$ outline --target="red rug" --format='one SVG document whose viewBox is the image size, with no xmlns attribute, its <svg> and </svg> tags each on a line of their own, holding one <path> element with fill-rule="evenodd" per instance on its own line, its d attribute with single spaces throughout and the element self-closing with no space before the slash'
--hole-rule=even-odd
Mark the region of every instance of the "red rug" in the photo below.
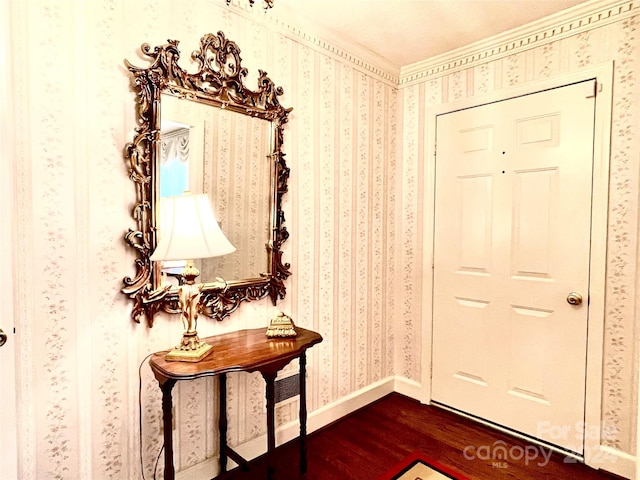
<svg viewBox="0 0 640 480">
<path fill-rule="evenodd" d="M 471 480 L 470 478 L 459 473 L 450 468 L 418 452 L 414 452 L 376 480 L 445 480 L 449 479 L 458 480 Z"/>
</svg>

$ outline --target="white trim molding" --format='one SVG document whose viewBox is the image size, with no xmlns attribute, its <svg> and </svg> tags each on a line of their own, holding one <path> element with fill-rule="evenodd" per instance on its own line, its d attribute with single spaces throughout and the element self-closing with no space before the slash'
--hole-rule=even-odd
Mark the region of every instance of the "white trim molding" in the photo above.
<svg viewBox="0 0 640 480">
<path fill-rule="evenodd" d="M 3 172 L 0 178 L 0 221 L 2 225 L 0 232 L 0 262 L 3 268 L 4 278 L 3 286 L 0 290 L 0 327 L 8 338 L 0 351 L 0 384 L 3 388 L 0 403 L 3 418 L 0 436 L 0 470 L 5 478 L 18 478 L 18 426 L 16 394 L 16 348 L 17 336 L 14 330 L 14 302 L 16 274 L 15 270 L 17 241 L 15 191 L 14 181 L 16 148 L 13 115 L 16 100 L 9 93 L 0 96 L 0 117 L 2 121 L 0 132 L 0 156 L 3 160 Z M 0 7 L 0 39 L 0 75 L 4 89 L 8 92 L 14 92 L 12 71 L 13 67 L 11 36 L 11 18 L 9 2 L 1 2 Z"/>
<path fill-rule="evenodd" d="M 640 0 L 593 0 L 565 10 L 524 26 L 482 40 L 461 48 L 401 68 L 399 83 L 402 87 L 425 81 L 425 79 L 446 75 L 530 49 L 609 24 L 637 14 L 640 7 Z"/>
<path fill-rule="evenodd" d="M 594 461 L 587 464 L 594 468 L 598 468 L 615 474 L 623 478 L 634 479 L 639 479 L 635 472 L 636 468 L 637 457 L 611 447 L 601 445 L 594 455 Z"/>
<path fill-rule="evenodd" d="M 279 6 L 280 15 L 265 15 L 265 11 L 256 13 L 257 9 L 249 9 L 237 0 L 232 0 L 231 6 L 236 7 L 237 14 L 268 25 L 293 40 L 351 64 L 356 69 L 372 76 L 387 84 L 401 87 L 424 81 L 425 79 L 449 74 L 533 48 L 628 18 L 640 9 L 640 0 L 591 0 L 530 23 L 437 56 L 404 66 L 399 69 L 380 57 L 370 52 L 352 45 L 346 46 L 334 35 L 309 22 L 305 22 L 285 5 Z"/>
<path fill-rule="evenodd" d="M 277 12 L 264 11 L 260 8 L 249 8 L 239 0 L 231 0 L 231 6 L 236 8 L 236 13 L 241 16 L 266 25 L 296 42 L 322 52 L 340 61 L 351 64 L 353 68 L 391 86 L 398 86 L 400 69 L 381 57 L 363 48 L 353 45 L 345 45 L 341 39 L 327 30 L 303 18 L 285 4 L 278 5 Z"/>
</svg>

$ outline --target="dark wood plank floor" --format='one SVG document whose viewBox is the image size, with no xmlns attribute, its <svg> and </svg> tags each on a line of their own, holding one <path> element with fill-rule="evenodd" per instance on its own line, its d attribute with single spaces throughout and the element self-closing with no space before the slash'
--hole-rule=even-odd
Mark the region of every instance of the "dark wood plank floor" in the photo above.
<svg viewBox="0 0 640 480">
<path fill-rule="evenodd" d="M 308 437 L 308 474 L 302 476 L 298 470 L 299 448 L 296 440 L 278 448 L 277 480 L 374 480 L 411 453 L 418 451 L 474 479 L 483 480 L 517 479 L 590 480 L 620 478 L 577 463 L 565 463 L 563 455 L 553 454 L 547 462 L 540 448 L 536 446 L 537 457 L 533 459 L 534 447 L 529 448 L 530 460 L 510 458 L 497 462 L 491 459 L 465 458 L 464 451 L 468 445 L 466 458 L 479 447 L 492 448 L 501 440 L 516 458 L 529 444 L 433 406 L 426 406 L 399 394 L 392 394 L 313 434 Z M 226 478 L 237 480 L 260 480 L 266 478 L 266 466 L 263 457 L 252 462 L 252 471 L 233 470 Z"/>
</svg>

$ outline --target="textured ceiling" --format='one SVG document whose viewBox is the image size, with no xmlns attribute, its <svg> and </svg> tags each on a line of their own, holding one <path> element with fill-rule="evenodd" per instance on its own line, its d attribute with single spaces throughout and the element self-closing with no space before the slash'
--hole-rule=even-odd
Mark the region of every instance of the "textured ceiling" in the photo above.
<svg viewBox="0 0 640 480">
<path fill-rule="evenodd" d="M 399 67 L 418 62 L 506 31 L 579 4 L 586 0 L 275 0 L 273 12 L 303 26 L 311 24 L 326 33 L 329 40 L 338 40 L 342 46 L 357 46 L 382 58 L 392 66 Z"/>
</svg>

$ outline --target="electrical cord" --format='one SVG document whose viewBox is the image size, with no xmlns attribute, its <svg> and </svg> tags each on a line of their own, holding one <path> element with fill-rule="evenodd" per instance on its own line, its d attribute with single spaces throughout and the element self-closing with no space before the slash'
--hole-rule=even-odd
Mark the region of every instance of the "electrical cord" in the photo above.
<svg viewBox="0 0 640 480">
<path fill-rule="evenodd" d="M 143 445 L 142 424 L 142 375 L 141 371 L 142 367 L 153 353 L 151 353 L 145 357 L 139 366 L 139 434 L 139 445 L 140 457 L 141 475 L 143 480 L 146 480 L 144 471 L 143 454 L 143 450 L 142 443 Z M 154 480 L 156 479 L 156 475 L 160 457 L 164 449 L 164 442 L 157 456 L 154 467 L 153 476 Z"/>
<path fill-rule="evenodd" d="M 156 476 L 159 460 L 164 449 L 164 443 L 159 451 L 158 456 L 157 456 L 154 468 L 154 480 L 156 480 Z"/>
</svg>

